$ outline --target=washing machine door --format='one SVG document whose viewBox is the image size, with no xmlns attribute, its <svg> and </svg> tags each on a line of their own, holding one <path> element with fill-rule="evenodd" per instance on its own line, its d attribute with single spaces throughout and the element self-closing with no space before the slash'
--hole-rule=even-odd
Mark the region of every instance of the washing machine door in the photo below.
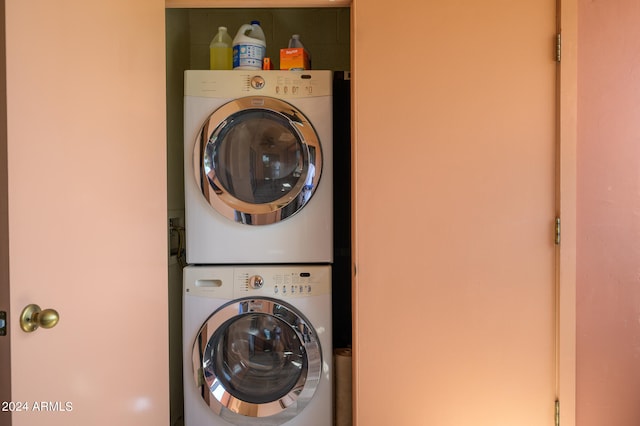
<svg viewBox="0 0 640 426">
<path fill-rule="evenodd" d="M 269 298 L 246 298 L 233 301 L 221 307 L 210 316 L 200 329 L 193 347 L 192 357 L 194 376 L 201 396 L 215 414 L 236 425 L 279 425 L 290 420 L 306 406 L 313 396 L 320 381 L 322 366 L 322 351 L 314 329 L 307 319 L 293 307 L 282 301 Z"/>
<path fill-rule="evenodd" d="M 322 168 L 322 152 L 319 138 L 313 126 L 301 111 L 285 101 L 270 97 L 254 96 L 233 100 L 214 111 L 206 121 L 197 137 L 194 152 L 194 169 L 200 190 L 210 205 L 224 216 L 237 222 L 252 225 L 265 225 L 274 223 L 290 217 L 301 210 L 311 198 L 320 180 Z"/>
</svg>

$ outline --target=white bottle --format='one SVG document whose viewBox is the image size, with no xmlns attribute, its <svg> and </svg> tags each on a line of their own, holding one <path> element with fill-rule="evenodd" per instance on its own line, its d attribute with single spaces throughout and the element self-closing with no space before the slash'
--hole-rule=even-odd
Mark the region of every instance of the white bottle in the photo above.
<svg viewBox="0 0 640 426">
<path fill-rule="evenodd" d="M 308 59 L 308 63 L 304 67 L 296 68 L 290 68 L 290 70 L 303 70 L 308 67 L 309 70 L 311 67 L 311 56 L 310 52 L 306 49 L 300 39 L 300 34 L 293 34 L 289 40 L 288 45 L 289 50 L 293 48 L 303 49 Z"/>
<path fill-rule="evenodd" d="M 256 28 L 251 24 L 244 24 L 239 29 L 233 41 L 233 69 L 248 70 L 262 69 L 263 61 L 266 50 L 266 41 L 255 36 L 265 37 L 260 27 L 260 32 L 254 32 Z"/>
<path fill-rule="evenodd" d="M 293 34 L 290 39 L 288 43 L 288 48 L 304 48 L 303 44 L 302 43 L 298 34 Z"/>
<path fill-rule="evenodd" d="M 232 40 L 230 35 L 229 35 L 226 27 L 220 26 L 217 33 L 212 40 L 209 47 L 210 49 L 210 70 L 228 70 L 232 69 L 233 61 Z"/>
</svg>

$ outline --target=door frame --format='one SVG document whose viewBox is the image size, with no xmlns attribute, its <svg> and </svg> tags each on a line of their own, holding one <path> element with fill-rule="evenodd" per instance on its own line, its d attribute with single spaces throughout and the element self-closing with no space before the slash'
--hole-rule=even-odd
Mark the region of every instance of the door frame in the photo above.
<svg viewBox="0 0 640 426">
<path fill-rule="evenodd" d="M 557 141 L 558 145 L 557 166 L 557 214 L 561 221 L 561 239 L 557 249 L 557 321 L 558 325 L 556 358 L 557 368 L 557 395 L 560 401 L 559 420 L 563 426 L 575 426 L 576 416 L 576 243 L 577 131 L 577 34 L 578 0 L 558 0 L 557 10 L 561 57 L 558 66 L 557 82 L 558 88 L 558 128 Z"/>
</svg>

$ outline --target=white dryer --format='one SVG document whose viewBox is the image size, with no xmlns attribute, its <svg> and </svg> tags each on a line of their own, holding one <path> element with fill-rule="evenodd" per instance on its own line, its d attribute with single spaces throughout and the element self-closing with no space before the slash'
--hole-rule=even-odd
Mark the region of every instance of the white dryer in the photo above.
<svg viewBox="0 0 640 426">
<path fill-rule="evenodd" d="M 186 260 L 190 264 L 309 263 L 329 263 L 333 262 L 332 101 L 332 71 L 185 71 L 184 124 Z"/>
<path fill-rule="evenodd" d="M 327 265 L 242 265 L 238 266 L 188 266 L 184 270 L 183 336 L 184 362 L 184 426 L 258 426 L 331 426 L 333 421 L 331 290 L 331 267 Z"/>
</svg>

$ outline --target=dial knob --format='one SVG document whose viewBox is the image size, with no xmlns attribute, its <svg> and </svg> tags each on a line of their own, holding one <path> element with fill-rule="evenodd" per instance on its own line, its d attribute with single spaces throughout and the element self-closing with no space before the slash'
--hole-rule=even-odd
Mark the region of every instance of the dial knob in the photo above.
<svg viewBox="0 0 640 426">
<path fill-rule="evenodd" d="M 262 288 L 264 284 L 264 280 L 261 276 L 257 275 L 256 275 L 249 277 L 249 287 L 253 289 L 258 289 Z"/>
<path fill-rule="evenodd" d="M 262 89 L 265 85 L 265 81 L 263 77 L 259 76 L 253 76 L 251 80 L 251 87 L 255 89 Z"/>
</svg>

